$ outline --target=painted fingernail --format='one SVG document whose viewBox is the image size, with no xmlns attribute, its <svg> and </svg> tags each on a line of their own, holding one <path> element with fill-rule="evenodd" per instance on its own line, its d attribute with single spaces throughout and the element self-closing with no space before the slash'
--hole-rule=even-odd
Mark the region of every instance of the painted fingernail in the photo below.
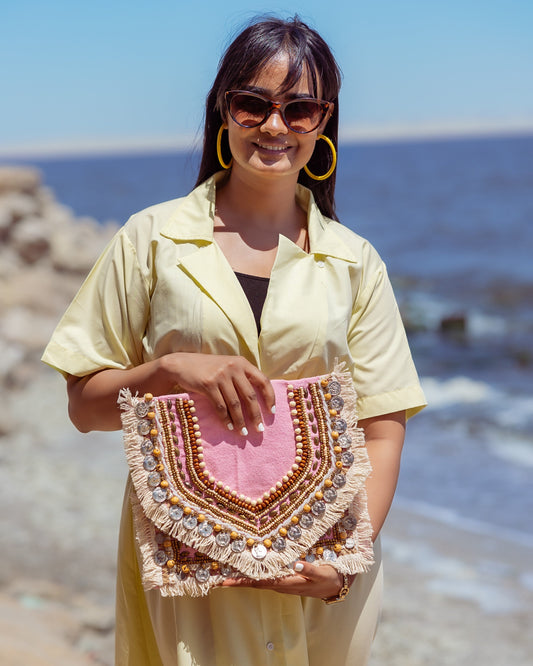
<svg viewBox="0 0 533 666">
<path fill-rule="evenodd" d="M 246 427 L 243 427 L 240 432 L 241 432 L 241 435 L 246 436 L 248 435 L 248 431 Z"/>
<path fill-rule="evenodd" d="M 276 412 L 276 407 L 274 404 L 271 408 L 271 410 L 270 410 L 272 414 L 275 414 Z"/>
<path fill-rule="evenodd" d="M 233 423 L 229 422 L 227 424 L 227 428 L 229 431 L 233 431 L 234 430 L 234 426 Z"/>
<path fill-rule="evenodd" d="M 294 569 L 296 572 L 300 572 L 303 570 L 304 566 L 302 562 L 296 562 L 294 565 Z"/>
<path fill-rule="evenodd" d="M 260 432 L 264 432 L 265 428 L 262 422 L 261 421 L 258 425 L 257 423 L 257 431 Z"/>
</svg>

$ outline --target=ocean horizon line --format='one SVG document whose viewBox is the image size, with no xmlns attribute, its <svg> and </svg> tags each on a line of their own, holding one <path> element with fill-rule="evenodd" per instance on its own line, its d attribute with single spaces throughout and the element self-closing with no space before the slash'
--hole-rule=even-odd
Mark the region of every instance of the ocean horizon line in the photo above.
<svg viewBox="0 0 533 666">
<path fill-rule="evenodd" d="M 88 157 L 169 152 L 195 152 L 201 149 L 201 137 L 192 135 L 178 135 L 176 136 L 161 136 L 110 138 L 103 137 L 14 144 L 10 146 L 0 146 L 0 160 L 5 161 L 11 159 L 19 160 Z M 416 125 L 364 126 L 339 128 L 339 142 L 342 146 L 357 143 L 387 143 L 413 141 L 457 140 L 533 136 L 533 121 L 510 124 L 482 123 L 423 123 Z"/>
</svg>

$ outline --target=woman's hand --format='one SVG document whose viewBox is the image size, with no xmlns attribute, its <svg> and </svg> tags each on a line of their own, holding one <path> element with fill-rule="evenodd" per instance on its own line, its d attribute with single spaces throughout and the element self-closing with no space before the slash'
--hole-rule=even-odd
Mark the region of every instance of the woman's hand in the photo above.
<svg viewBox="0 0 533 666">
<path fill-rule="evenodd" d="M 192 391 L 203 394 L 210 399 L 223 423 L 231 430 L 235 429 L 245 436 L 248 432 L 247 424 L 259 432 L 263 429 L 262 418 L 258 400 L 258 395 L 262 398 L 268 410 L 273 411 L 275 400 L 274 392 L 270 382 L 263 373 L 243 357 L 180 352 L 167 355 L 159 359 L 164 372 L 173 379 L 174 386 L 181 391 Z"/>
<path fill-rule="evenodd" d="M 295 574 L 273 580 L 264 580 L 258 581 L 251 579 L 227 579 L 222 583 L 222 587 L 250 587 L 258 589 L 266 589 L 282 593 L 326 599 L 337 595 L 343 586 L 343 577 L 333 566 L 325 564 L 319 566 L 306 562 L 299 561 L 294 564 Z M 353 583 L 355 576 L 349 576 L 349 585 Z"/>
<path fill-rule="evenodd" d="M 196 391 L 210 399 L 225 426 L 247 435 L 246 423 L 257 430 L 262 429 L 262 420 L 258 397 L 262 398 L 268 410 L 273 411 L 275 398 L 271 383 L 261 371 L 243 357 L 194 353 L 175 352 L 129 369 L 106 369 L 84 377 L 68 376 L 67 387 L 69 398 L 69 412 L 72 422 L 83 432 L 94 430 L 113 430 L 121 428 L 120 413 L 116 403 L 120 388 L 127 387 L 133 392 L 162 395 L 177 391 Z"/>
</svg>

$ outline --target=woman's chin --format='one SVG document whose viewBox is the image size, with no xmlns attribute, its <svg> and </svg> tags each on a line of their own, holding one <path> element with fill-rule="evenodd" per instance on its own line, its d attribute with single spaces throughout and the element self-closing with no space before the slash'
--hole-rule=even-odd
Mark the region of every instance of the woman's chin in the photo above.
<svg viewBox="0 0 533 666">
<path fill-rule="evenodd" d="M 248 163 L 249 168 L 258 172 L 263 175 L 286 176 L 299 172 L 299 168 L 293 164 L 291 160 L 289 160 L 286 154 L 281 155 L 268 155 L 255 153 Z"/>
</svg>

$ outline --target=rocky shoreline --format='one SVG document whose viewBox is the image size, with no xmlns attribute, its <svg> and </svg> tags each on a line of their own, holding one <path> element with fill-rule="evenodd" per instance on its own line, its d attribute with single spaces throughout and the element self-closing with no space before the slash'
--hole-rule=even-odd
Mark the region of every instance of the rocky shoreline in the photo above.
<svg viewBox="0 0 533 666">
<path fill-rule="evenodd" d="M 52 192 L 42 184 L 39 171 L 25 167 L 0 167 L 0 339 L 3 361 L 0 367 L 0 385 L 4 388 L 23 388 L 30 379 L 44 347 L 60 316 L 74 295 L 106 243 L 116 231 L 116 225 L 110 224 L 104 226 L 90 218 L 76 218 L 70 209 L 57 202 Z"/>
<path fill-rule="evenodd" d="M 126 470 L 119 433 L 79 434 L 68 421 L 64 379 L 39 361 L 42 351 L 62 313 L 116 227 L 73 215 L 43 185 L 36 169 L 5 167 L 0 169 L 0 342 L 2 349 L 0 384 L 4 417 L 0 422 L 1 457 L 0 474 L 0 500 L 5 508 L 0 518 L 3 559 L 0 575 L 0 620 L 4 629 L 0 641 L 0 663 L 11 666 L 27 663 L 33 666 L 112 665 L 113 659 L 115 549 Z M 530 664 L 533 647 L 529 623 L 533 606 L 532 548 L 492 535 L 472 534 L 401 506 L 394 507 L 385 530 L 386 588 L 382 623 L 375 644 L 371 666 L 448 666 L 489 664 L 523 666 Z"/>
</svg>

